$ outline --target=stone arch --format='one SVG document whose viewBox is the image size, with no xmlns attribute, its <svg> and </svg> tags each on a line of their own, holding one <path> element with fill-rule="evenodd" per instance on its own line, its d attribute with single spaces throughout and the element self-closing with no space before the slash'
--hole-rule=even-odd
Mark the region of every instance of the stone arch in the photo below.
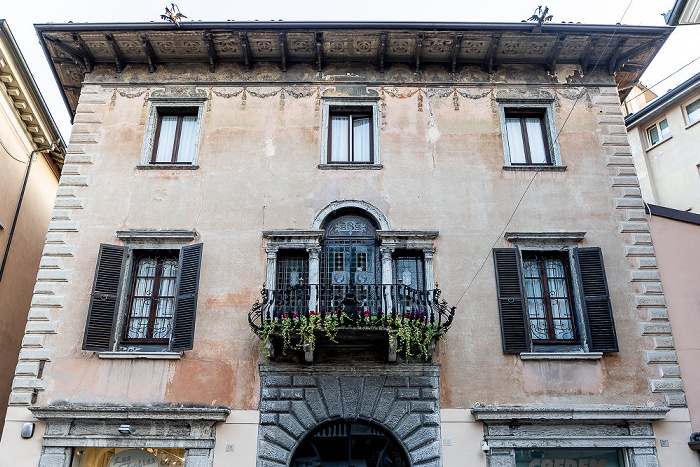
<svg viewBox="0 0 700 467">
<path fill-rule="evenodd" d="M 364 211 L 370 217 L 374 220 L 381 230 L 390 230 L 390 225 L 387 217 L 379 208 L 368 202 L 361 200 L 337 200 L 330 203 L 315 215 L 310 227 L 311 230 L 318 230 L 322 228 L 326 219 L 334 213 L 340 210 L 353 209 Z"/>
<path fill-rule="evenodd" d="M 439 366 L 432 364 L 404 364 L 401 368 L 382 365 L 370 365 L 346 370 L 325 368 L 302 370 L 298 367 L 286 368 L 276 365 L 264 365 L 260 371 L 262 389 L 260 409 L 260 424 L 258 446 L 258 466 L 289 466 L 294 451 L 313 430 L 325 423 L 340 420 L 369 422 L 387 431 L 406 452 L 410 465 L 440 466 Z"/>
</svg>

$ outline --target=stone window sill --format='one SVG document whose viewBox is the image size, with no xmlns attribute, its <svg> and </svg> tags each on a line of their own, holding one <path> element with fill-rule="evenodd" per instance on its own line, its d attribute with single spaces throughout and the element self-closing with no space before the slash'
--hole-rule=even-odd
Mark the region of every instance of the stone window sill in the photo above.
<svg viewBox="0 0 700 467">
<path fill-rule="evenodd" d="M 598 360 L 602 358 L 603 354 L 602 352 L 532 352 L 525 352 L 520 354 L 521 360 Z"/>
<path fill-rule="evenodd" d="M 501 169 L 508 171 L 541 171 L 562 172 L 567 170 L 567 166 L 554 166 L 532 165 L 517 165 L 519 166 L 511 165 L 504 165 Z"/>
<path fill-rule="evenodd" d="M 652 150 L 660 146 L 664 143 L 668 141 L 673 138 L 673 135 L 670 136 L 660 141 L 659 140 L 656 144 L 649 146 L 646 150 L 647 152 Z"/>
<path fill-rule="evenodd" d="M 98 357 L 104 359 L 141 359 L 164 360 L 178 360 L 182 357 L 182 352 L 96 352 Z"/>
<path fill-rule="evenodd" d="M 139 170 L 196 170 L 200 167 L 198 165 L 188 164 L 143 164 L 135 166 Z"/>
<path fill-rule="evenodd" d="M 380 164 L 319 164 L 318 168 L 322 170 L 381 170 L 384 166 Z"/>
</svg>

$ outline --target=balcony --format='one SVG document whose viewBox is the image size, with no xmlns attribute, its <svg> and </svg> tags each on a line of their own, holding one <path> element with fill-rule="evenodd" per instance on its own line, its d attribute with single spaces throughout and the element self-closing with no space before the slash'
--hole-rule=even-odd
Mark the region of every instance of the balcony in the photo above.
<svg viewBox="0 0 700 467">
<path fill-rule="evenodd" d="M 451 325 L 456 307 L 449 307 L 445 300 L 440 299 L 441 289 L 421 291 L 402 285 L 332 285 L 301 284 L 280 290 L 262 289 L 261 300 L 256 301 L 249 313 L 249 322 L 253 331 L 262 341 L 262 347 L 268 357 L 273 358 L 303 352 L 305 362 L 314 362 L 314 351 L 321 347 L 325 356 L 337 349 L 350 347 L 364 349 L 365 354 L 384 344 L 385 360 L 396 361 L 399 354 L 403 359 L 419 358 L 426 361 L 431 360 L 436 340 L 444 336 Z"/>
</svg>

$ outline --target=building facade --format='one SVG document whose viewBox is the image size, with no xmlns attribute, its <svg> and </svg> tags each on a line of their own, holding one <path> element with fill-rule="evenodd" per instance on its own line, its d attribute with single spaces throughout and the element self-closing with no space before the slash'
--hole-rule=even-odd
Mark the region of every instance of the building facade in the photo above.
<svg viewBox="0 0 700 467">
<path fill-rule="evenodd" d="M 0 399 L 4 401 L 9 397 L 17 363 L 16 357 L 22 345 L 28 310 L 33 299 L 34 287 L 47 231 L 52 217 L 52 211 L 65 151 L 60 134 L 48 110 L 6 21 L 0 19 L 0 350 Z M 0 431 L 4 422 L 6 405 L 0 411 Z"/>
<path fill-rule="evenodd" d="M 625 118 L 630 144 L 644 200 L 651 204 L 655 204 L 682 211 L 696 212 L 700 211 L 700 156 L 695 149 L 700 141 L 700 75 L 699 73 L 661 97 L 655 99 Z"/>
<path fill-rule="evenodd" d="M 58 198 L 80 204 L 50 229 L 44 254 L 53 264 L 40 270 L 37 282 L 51 291 L 30 309 L 29 323 L 42 321 L 48 331 L 29 332 L 39 344 L 22 348 L 0 453 L 17 466 L 105 467 L 127 459 L 192 466 L 231 465 L 286 466 L 328 465 L 649 466 L 697 465 L 697 456 L 687 447 L 690 420 L 647 222 L 619 102 L 668 36 L 670 28 L 546 25 L 536 34 L 528 24 L 316 23 L 235 23 L 43 25 L 37 28 L 75 120 Z"/>
</svg>

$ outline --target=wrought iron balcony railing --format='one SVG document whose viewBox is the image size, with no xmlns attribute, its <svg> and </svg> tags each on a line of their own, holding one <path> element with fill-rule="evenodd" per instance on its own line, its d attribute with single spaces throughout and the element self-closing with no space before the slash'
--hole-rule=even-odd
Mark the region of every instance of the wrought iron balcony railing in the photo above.
<svg viewBox="0 0 700 467">
<path fill-rule="evenodd" d="M 249 314 L 249 322 L 254 332 L 266 341 L 275 332 L 306 334 L 305 338 L 314 342 L 313 332 L 331 327 L 336 333 L 338 329 L 363 327 L 384 328 L 392 335 L 398 335 L 398 346 L 402 345 L 401 338 L 410 342 L 403 342 L 405 351 L 411 345 L 409 335 L 411 331 L 425 353 L 426 342 L 441 336 L 448 330 L 454 317 L 455 307 L 449 307 L 445 300 L 440 299 L 441 289 L 422 291 L 402 285 L 387 285 L 367 284 L 350 286 L 346 285 L 330 285 L 302 284 L 277 290 L 262 289 L 262 299 L 255 302 Z M 285 340 L 285 349 L 289 340 L 288 336 Z"/>
</svg>

